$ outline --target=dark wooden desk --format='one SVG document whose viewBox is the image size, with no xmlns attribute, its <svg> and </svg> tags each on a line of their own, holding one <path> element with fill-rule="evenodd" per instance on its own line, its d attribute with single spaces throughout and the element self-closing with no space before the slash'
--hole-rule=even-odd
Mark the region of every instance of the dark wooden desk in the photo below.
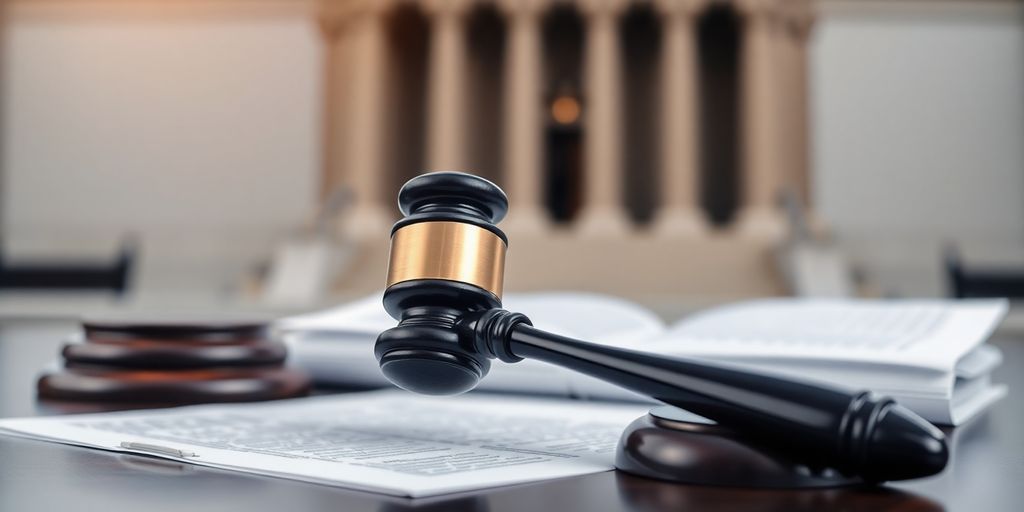
<svg viewBox="0 0 1024 512">
<path fill-rule="evenodd" d="M 937 477 L 870 490 L 762 491 L 692 487 L 644 480 L 615 472 L 498 489 L 435 500 L 405 500 L 368 493 L 179 464 L 152 459 L 0 436 L 0 510 L 160 511 L 293 511 L 312 509 L 357 511 L 446 510 L 487 511 L 538 510 L 578 511 L 736 510 L 781 511 L 819 510 L 874 511 L 883 510 L 922 511 L 937 510 L 983 512 L 1024 510 L 1024 408 L 1020 395 L 1024 389 L 1024 332 L 1003 331 L 995 336 L 1007 359 L 996 375 L 996 380 L 1011 385 L 1011 394 L 982 417 L 952 433 L 954 447 L 952 465 Z M 34 381 L 40 367 L 55 356 L 61 337 L 71 328 L 71 322 L 10 321 L 0 322 L 0 416 L 7 417 L 55 413 L 35 402 Z"/>
</svg>

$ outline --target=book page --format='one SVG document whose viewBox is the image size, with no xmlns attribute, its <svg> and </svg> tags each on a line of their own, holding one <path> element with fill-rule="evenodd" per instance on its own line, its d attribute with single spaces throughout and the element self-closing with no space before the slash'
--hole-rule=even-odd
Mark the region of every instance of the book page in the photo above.
<svg viewBox="0 0 1024 512">
<path fill-rule="evenodd" d="M 556 334 L 603 342 L 645 340 L 663 332 L 666 326 L 656 315 L 641 306 L 625 300 L 599 294 L 568 292 L 509 294 L 502 301 L 505 309 L 527 315 L 535 325 Z M 376 336 L 379 332 L 395 326 L 397 322 L 388 315 L 383 307 L 380 294 L 373 295 L 327 310 L 281 319 L 276 327 L 283 332 L 307 332 L 364 333 Z"/>
<path fill-rule="evenodd" d="M 364 387 L 391 386 L 379 371 L 373 351 L 373 343 L 379 333 L 398 324 L 384 310 L 379 293 L 324 311 L 282 319 L 277 325 L 289 347 L 290 361 L 311 372 L 317 382 L 336 385 Z M 507 294 L 504 303 L 505 309 L 525 313 L 534 324 L 554 333 L 591 341 L 628 346 L 639 341 L 644 341 L 664 332 L 665 326 L 657 316 L 640 306 L 630 302 L 605 295 L 569 292 Z M 528 360 L 513 364 L 505 364 L 495 361 L 490 372 L 480 385 L 481 389 L 504 391 L 512 389 L 521 392 L 561 395 L 573 395 L 573 376 L 570 370 L 536 361 Z"/>
<path fill-rule="evenodd" d="M 373 294 L 329 309 L 283 318 L 275 322 L 275 328 L 282 332 L 323 332 L 346 333 L 378 333 L 397 324 L 384 310 L 382 302 L 382 294 Z"/>
<path fill-rule="evenodd" d="M 585 340 L 609 344 L 626 345 L 645 341 L 664 332 L 667 326 L 653 313 L 640 305 L 623 299 L 601 294 L 570 292 L 552 292 L 548 293 L 510 294 L 505 301 L 506 309 L 526 314 L 537 327 L 553 333 Z"/>
<path fill-rule="evenodd" d="M 948 301 L 939 300 L 770 299 L 717 308 L 685 319 L 674 326 L 662 337 L 643 348 L 663 353 L 748 358 L 811 359 L 903 365 L 952 371 L 957 360 L 986 339 L 1006 312 L 1007 302 L 999 300 Z"/>
<path fill-rule="evenodd" d="M 419 497 L 612 470 L 615 448 L 622 430 L 633 420 L 647 412 L 645 406 L 584 404 L 563 401 L 486 396 L 424 397 L 397 391 L 383 391 L 252 404 L 208 405 L 165 410 L 6 420 L 0 420 L 0 432 L 76 445 L 146 454 L 196 464 L 404 496 Z"/>
</svg>

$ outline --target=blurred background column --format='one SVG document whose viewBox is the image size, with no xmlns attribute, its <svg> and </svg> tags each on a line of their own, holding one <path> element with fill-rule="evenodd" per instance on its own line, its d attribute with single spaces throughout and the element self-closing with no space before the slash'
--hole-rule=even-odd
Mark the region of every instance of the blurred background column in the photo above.
<svg viewBox="0 0 1024 512">
<path fill-rule="evenodd" d="M 791 44 L 793 64 L 794 90 L 791 96 L 796 100 L 792 114 L 795 146 L 793 150 L 797 178 L 800 188 L 798 192 L 809 211 L 813 209 L 813 178 L 811 170 L 811 156 L 810 95 L 808 64 L 809 60 L 808 47 L 815 19 L 814 7 L 812 0 L 801 0 L 796 3 L 797 7 L 790 20 L 790 33 L 788 37 Z"/>
<path fill-rule="evenodd" d="M 466 136 L 464 129 L 465 121 L 464 105 L 467 101 L 465 88 L 466 40 L 464 16 L 470 2 L 463 0 L 432 0 L 424 3 L 428 12 L 433 18 L 432 22 L 428 76 L 428 92 L 427 163 L 429 171 L 450 170 L 466 171 L 464 140 Z"/>
<path fill-rule="evenodd" d="M 695 17 L 702 3 L 698 0 L 657 0 L 656 5 L 662 18 L 662 52 L 660 178 L 657 182 L 661 190 L 661 202 L 655 222 L 656 233 L 668 235 L 697 235 L 706 231 L 707 225 L 698 205 L 699 178 L 698 173 L 699 157 L 698 150 L 697 73 Z"/>
<path fill-rule="evenodd" d="M 621 104 L 622 100 L 621 87 L 620 47 L 618 37 L 618 17 L 626 3 L 619 0 L 581 0 L 579 6 L 586 18 L 584 60 L 584 203 L 579 223 L 581 232 L 590 235 L 617 236 L 630 231 L 622 198 L 623 182 L 622 169 Z"/>
<path fill-rule="evenodd" d="M 738 228 L 745 233 L 759 236 L 776 237 L 782 234 L 784 226 L 777 204 L 781 174 L 780 170 L 781 158 L 780 137 L 783 125 L 779 121 L 777 61 L 774 54 L 776 46 L 774 38 L 778 37 L 779 27 L 777 4 L 771 0 L 743 0 L 736 3 L 743 17 L 741 41 L 742 115 L 742 203 Z"/>
<path fill-rule="evenodd" d="M 780 144 L 779 150 L 780 166 L 779 186 L 781 190 L 803 203 L 797 167 L 797 156 L 795 152 L 798 143 L 796 139 L 798 135 L 795 128 L 797 103 L 801 100 L 795 96 L 797 92 L 795 81 L 795 40 L 792 36 L 790 22 L 793 15 L 793 2 L 785 2 L 779 7 L 777 36 L 772 38 L 772 53 L 775 70 L 773 74 L 776 81 L 776 112 L 780 125 L 780 132 L 777 137 Z"/>
<path fill-rule="evenodd" d="M 350 70 L 346 60 L 346 22 L 349 21 L 348 3 L 330 2 L 321 2 L 317 20 L 324 45 L 323 91 L 322 152 L 320 190 L 321 202 L 327 200 L 331 194 L 344 184 L 346 126 L 343 121 L 348 116 L 345 111 L 346 87 Z"/>
<path fill-rule="evenodd" d="M 774 39 L 777 70 L 779 119 L 781 123 L 780 138 L 781 174 L 780 181 L 787 191 L 805 208 L 810 206 L 809 148 L 808 143 L 808 98 L 806 54 L 807 37 L 811 21 L 810 3 L 805 0 L 794 0 L 781 5 L 779 31 Z"/>
<path fill-rule="evenodd" d="M 507 36 L 505 52 L 504 89 L 504 158 L 503 181 L 507 188 L 511 205 L 508 219 L 503 224 L 503 229 L 510 233 L 521 234 L 540 233 L 550 226 L 542 201 L 544 197 L 542 152 L 543 148 L 542 106 L 542 62 L 540 17 L 546 4 L 545 0 L 505 0 L 499 3 L 507 18 Z"/>
<path fill-rule="evenodd" d="M 344 214 L 345 224 L 343 228 L 346 233 L 357 238 L 380 238 L 389 232 L 391 221 L 390 208 L 385 208 L 383 194 L 387 178 L 383 164 L 383 145 L 384 141 L 383 124 L 386 45 L 384 27 L 384 2 L 363 1 L 353 5 L 350 24 L 352 52 L 350 93 L 351 123 L 347 131 L 350 137 L 347 150 L 348 162 L 345 182 L 353 194 L 353 206 Z"/>
</svg>

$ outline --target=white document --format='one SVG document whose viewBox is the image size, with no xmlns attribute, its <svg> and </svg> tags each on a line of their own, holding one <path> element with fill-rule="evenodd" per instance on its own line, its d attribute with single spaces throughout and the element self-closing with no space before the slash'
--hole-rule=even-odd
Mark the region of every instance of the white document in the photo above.
<svg viewBox="0 0 1024 512">
<path fill-rule="evenodd" d="M 425 397 L 399 391 L 379 391 L 251 404 L 207 405 L 148 411 L 0 420 L 0 433 L 108 450 L 139 453 L 201 465 L 410 497 L 421 497 L 613 470 L 614 453 L 621 432 L 633 420 L 646 413 L 648 408 L 640 405 L 615 405 L 493 396 Z"/>
</svg>

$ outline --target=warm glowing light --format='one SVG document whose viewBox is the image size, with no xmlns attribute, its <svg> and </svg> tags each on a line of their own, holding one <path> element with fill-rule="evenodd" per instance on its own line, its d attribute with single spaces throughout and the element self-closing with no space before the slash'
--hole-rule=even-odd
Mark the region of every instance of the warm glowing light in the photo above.
<svg viewBox="0 0 1024 512">
<path fill-rule="evenodd" d="M 579 102 L 576 98 L 569 96 L 560 96 L 554 100 L 551 106 L 551 116 L 557 123 L 566 125 L 575 123 L 579 119 L 581 110 Z"/>
</svg>

